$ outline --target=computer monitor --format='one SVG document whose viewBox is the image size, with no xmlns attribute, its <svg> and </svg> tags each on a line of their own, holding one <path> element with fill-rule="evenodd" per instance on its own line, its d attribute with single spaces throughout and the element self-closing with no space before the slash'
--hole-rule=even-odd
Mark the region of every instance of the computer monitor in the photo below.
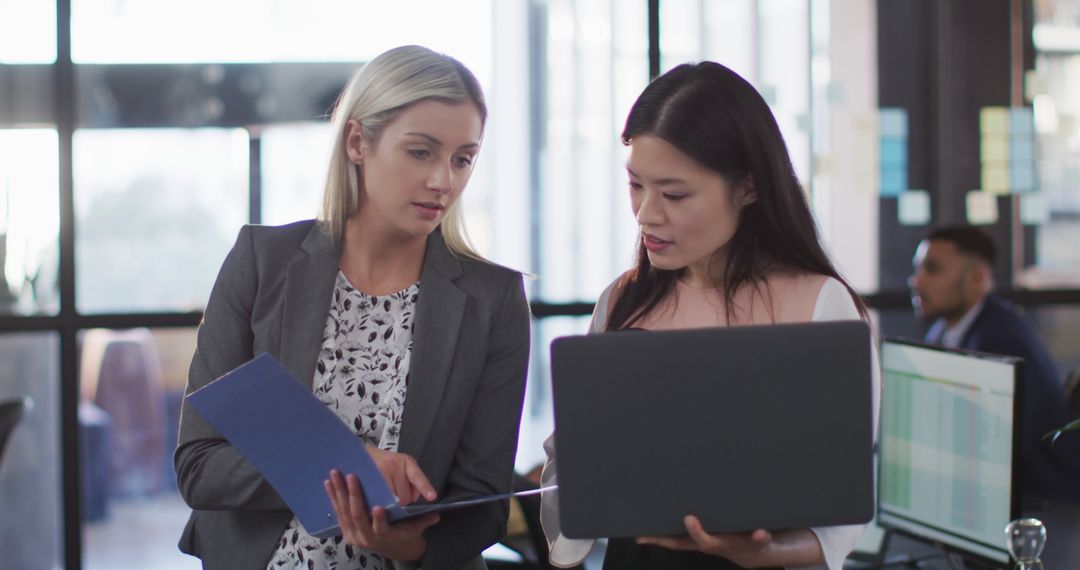
<svg viewBox="0 0 1080 570">
<path fill-rule="evenodd" d="M 966 557 L 1004 567 L 1009 561 L 1004 532 L 1006 525 L 1020 515 L 1019 470 L 1020 438 L 1020 359 L 950 350 L 897 339 L 887 339 L 882 343 L 881 356 L 884 381 L 879 449 L 878 523 L 883 527 L 928 541 Z"/>
</svg>

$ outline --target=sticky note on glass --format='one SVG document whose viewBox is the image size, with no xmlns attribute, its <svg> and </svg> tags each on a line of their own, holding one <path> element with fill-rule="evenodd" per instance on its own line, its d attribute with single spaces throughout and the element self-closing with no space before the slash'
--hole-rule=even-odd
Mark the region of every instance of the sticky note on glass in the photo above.
<svg viewBox="0 0 1080 570">
<path fill-rule="evenodd" d="M 1035 155 L 1034 143 L 1030 134 L 1024 135 L 1014 136 L 1009 139 L 1009 147 L 1008 154 L 1010 159 L 1015 162 L 1030 162 L 1034 161 Z"/>
<path fill-rule="evenodd" d="M 1006 194 L 1010 191 L 1011 172 L 1007 165 L 1001 163 L 997 164 L 984 164 L 981 173 L 982 190 L 986 192 L 999 195 Z"/>
<path fill-rule="evenodd" d="M 1035 172 L 1031 165 L 1015 164 L 1010 172 L 1010 186 L 1014 192 L 1028 192 L 1034 190 L 1035 186 Z"/>
<path fill-rule="evenodd" d="M 899 108 L 879 108 L 879 136 L 883 138 L 906 139 L 908 135 L 908 119 L 906 110 Z"/>
<path fill-rule="evenodd" d="M 929 223 L 931 218 L 931 206 L 929 192 L 922 190 L 908 190 L 898 195 L 898 222 L 902 225 L 925 225 Z"/>
<path fill-rule="evenodd" d="M 998 219 L 997 196 L 991 193 L 977 190 L 966 193 L 967 218 L 969 223 L 973 225 L 990 225 L 996 223 Z"/>
<path fill-rule="evenodd" d="M 980 147 L 981 152 L 980 156 L 982 163 L 986 164 L 991 163 L 1004 163 L 1009 161 L 1010 157 L 1010 140 L 1006 137 L 1002 135 L 988 135 L 982 137 Z"/>
<path fill-rule="evenodd" d="M 1049 208 L 1045 199 L 1041 193 L 1032 192 L 1025 194 L 1020 197 L 1019 211 L 1021 223 L 1025 225 L 1042 225 L 1050 221 L 1050 217 Z"/>
<path fill-rule="evenodd" d="M 1033 108 L 1029 107 L 1014 107 L 1009 109 L 1009 130 L 1013 135 L 1020 134 L 1030 134 L 1034 132 L 1034 119 Z"/>
<path fill-rule="evenodd" d="M 885 196 L 897 196 L 907 189 L 907 175 L 906 170 L 889 170 L 884 168 L 880 173 L 880 195 Z"/>
<path fill-rule="evenodd" d="M 907 151 L 906 147 L 907 139 L 888 137 L 881 137 L 879 145 L 879 158 L 884 170 L 889 169 L 906 170 L 907 166 Z"/>
<path fill-rule="evenodd" d="M 980 130 L 983 135 L 992 134 L 1008 134 L 1009 130 L 1009 109 L 1005 107 L 983 107 L 980 111 Z"/>
<path fill-rule="evenodd" d="M 1024 73 L 1024 82 L 1025 99 L 1032 102 L 1037 96 L 1044 95 L 1048 92 L 1047 86 L 1047 82 L 1044 76 L 1032 68 Z"/>
</svg>

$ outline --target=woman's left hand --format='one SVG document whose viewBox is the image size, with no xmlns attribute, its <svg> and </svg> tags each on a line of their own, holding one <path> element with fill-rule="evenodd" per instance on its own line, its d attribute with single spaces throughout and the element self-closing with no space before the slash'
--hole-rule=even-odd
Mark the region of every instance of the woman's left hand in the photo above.
<svg viewBox="0 0 1080 570">
<path fill-rule="evenodd" d="M 370 550 L 396 561 L 416 561 L 422 558 L 426 550 L 426 542 L 422 533 L 439 520 L 439 514 L 427 514 L 390 525 L 385 508 L 378 506 L 368 512 L 358 478 L 351 474 L 345 477 L 335 469 L 324 485 L 338 519 L 344 539 L 349 544 Z"/>
<path fill-rule="evenodd" d="M 694 550 L 725 558 L 743 567 L 752 568 L 763 564 L 773 540 L 772 532 L 760 528 L 750 533 L 726 533 L 710 534 L 705 531 L 698 518 L 689 514 L 683 520 L 689 536 L 679 537 L 644 537 L 636 539 L 638 544 L 653 545 L 675 550 Z"/>
</svg>

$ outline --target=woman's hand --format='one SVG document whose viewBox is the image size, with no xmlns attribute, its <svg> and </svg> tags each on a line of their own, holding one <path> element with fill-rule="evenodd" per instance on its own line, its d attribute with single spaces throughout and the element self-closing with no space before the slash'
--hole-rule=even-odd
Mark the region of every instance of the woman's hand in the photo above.
<svg viewBox="0 0 1080 570">
<path fill-rule="evenodd" d="M 653 545 L 676 550 L 693 550 L 725 558 L 744 568 L 751 568 L 767 566 L 802 566 L 820 563 L 824 560 L 824 554 L 815 535 L 808 530 L 783 531 L 777 534 L 761 528 L 749 533 L 726 533 L 710 534 L 705 531 L 699 519 L 692 515 L 684 517 L 684 524 L 689 535 L 685 537 L 644 537 L 636 539 L 638 544 Z"/>
<path fill-rule="evenodd" d="M 426 541 L 423 536 L 424 531 L 439 520 L 438 514 L 427 514 L 391 525 L 388 520 L 386 510 L 378 506 L 368 513 L 358 478 L 352 474 L 345 477 L 335 469 L 324 484 L 339 522 L 344 540 L 349 544 L 370 550 L 393 560 L 402 561 L 416 561 L 422 558 L 426 550 Z"/>
<path fill-rule="evenodd" d="M 693 550 L 725 558 L 743 567 L 751 568 L 757 565 L 752 563 L 760 560 L 764 550 L 768 548 L 772 540 L 771 533 L 761 528 L 750 533 L 728 533 L 710 534 L 705 531 L 700 522 L 694 515 L 685 517 L 684 522 L 689 536 L 679 537 L 645 537 L 637 539 L 638 544 L 658 546 L 674 550 Z"/>
<path fill-rule="evenodd" d="M 408 505 L 422 497 L 430 502 L 436 499 L 437 493 L 413 457 L 407 454 L 383 450 L 376 447 L 368 446 L 367 450 L 390 487 L 391 491 L 402 505 Z"/>
</svg>

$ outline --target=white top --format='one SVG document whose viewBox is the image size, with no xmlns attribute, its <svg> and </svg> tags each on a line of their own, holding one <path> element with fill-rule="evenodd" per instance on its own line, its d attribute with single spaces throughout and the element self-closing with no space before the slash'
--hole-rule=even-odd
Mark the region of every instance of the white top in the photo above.
<svg viewBox="0 0 1080 570">
<path fill-rule="evenodd" d="M 543 493 L 541 519 L 549 544 L 551 564 L 557 567 L 570 567 L 581 563 L 591 550 L 596 541 L 589 539 L 569 539 L 561 535 L 558 515 L 557 492 Z M 860 315 L 853 300 L 845 287 L 836 279 L 828 278 L 820 285 L 810 318 L 812 322 L 859 319 Z M 855 546 L 866 525 L 848 525 L 846 526 L 822 527 L 810 529 L 818 539 L 824 552 L 825 564 L 812 567 L 840 570 L 845 559 Z M 594 311 L 589 333 L 601 332 L 605 329 L 611 294 L 615 287 L 614 283 L 602 293 Z M 875 345 L 872 349 L 873 366 L 872 371 L 872 388 L 874 439 L 877 440 L 877 428 L 880 405 L 880 367 L 878 363 L 877 350 Z M 542 477 L 542 486 L 557 484 L 555 460 L 554 436 L 550 436 L 543 444 L 548 457 Z M 805 283 L 787 288 L 792 290 Z"/>
<path fill-rule="evenodd" d="M 366 443 L 390 451 L 397 451 L 405 398 L 412 345 L 413 321 L 419 290 L 418 283 L 396 293 L 375 297 L 359 291 L 339 271 L 313 380 L 313 392 L 325 404 Z M 318 539 L 308 534 L 293 517 L 266 569 L 329 570 L 381 569 L 393 567 L 382 556 L 344 543 L 341 536 L 329 539 Z"/>
</svg>

